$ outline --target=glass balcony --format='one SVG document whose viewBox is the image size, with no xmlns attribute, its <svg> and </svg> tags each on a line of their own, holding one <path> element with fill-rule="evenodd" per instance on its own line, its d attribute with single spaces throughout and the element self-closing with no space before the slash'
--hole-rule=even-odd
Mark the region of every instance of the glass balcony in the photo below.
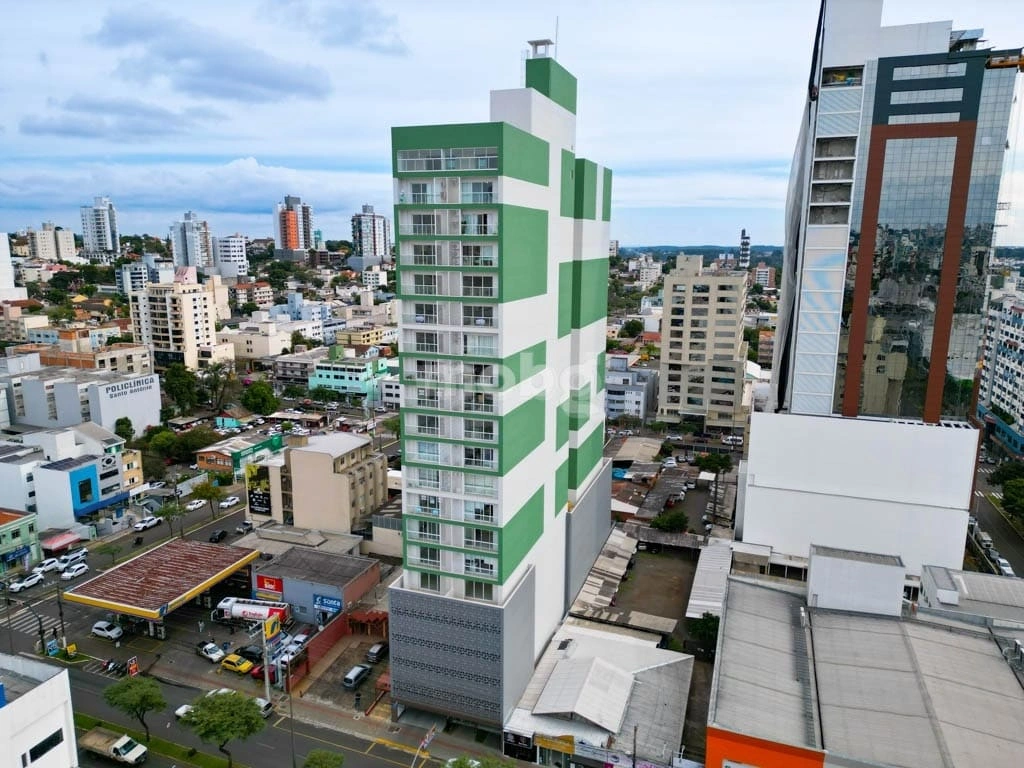
<svg viewBox="0 0 1024 768">
<path fill-rule="evenodd" d="M 480 468 L 492 470 L 496 469 L 496 460 L 477 457 L 464 457 L 464 467 Z"/>
<path fill-rule="evenodd" d="M 493 498 L 497 496 L 497 490 L 496 485 L 492 482 L 481 482 L 477 480 L 466 480 L 464 487 L 465 494 L 489 497 Z"/>
<path fill-rule="evenodd" d="M 464 545 L 466 548 L 479 550 L 492 551 L 497 551 L 497 543 L 491 539 L 491 541 L 471 538 L 467 537 L 464 541 Z"/>
<path fill-rule="evenodd" d="M 494 203 L 494 192 L 478 192 L 472 193 L 464 192 L 461 196 L 461 202 L 469 204 Z"/>
<path fill-rule="evenodd" d="M 407 531 L 408 538 L 411 540 L 422 541 L 434 543 L 439 543 L 441 538 L 439 533 L 431 533 L 417 530 L 413 528 Z"/>
<path fill-rule="evenodd" d="M 424 515 L 425 516 L 440 517 L 440 509 L 435 507 L 413 506 L 408 508 L 410 514 Z"/>
<path fill-rule="evenodd" d="M 481 576 L 488 578 L 495 578 L 495 570 L 494 566 L 489 566 L 473 565 L 466 563 L 464 567 L 464 572 L 467 574 L 471 574 Z"/>
<path fill-rule="evenodd" d="M 400 224 L 398 232 L 402 235 L 412 236 L 419 235 L 433 235 L 437 233 L 436 225 L 432 223 L 428 224 Z"/>
<path fill-rule="evenodd" d="M 496 379 L 493 374 L 487 375 L 478 375 L 464 374 L 462 378 L 463 384 L 470 385 L 482 385 L 491 386 L 495 385 Z"/>
<path fill-rule="evenodd" d="M 418 343 L 415 346 L 415 351 L 422 353 L 437 354 L 440 348 L 438 344 Z"/>
<path fill-rule="evenodd" d="M 468 356 L 489 357 L 497 357 L 498 353 L 496 344 L 467 344 L 464 348 L 464 354 Z"/>
<path fill-rule="evenodd" d="M 426 559 L 410 558 L 410 563 L 416 566 L 436 570 L 440 570 L 440 560 Z"/>
<path fill-rule="evenodd" d="M 412 379 L 420 381 L 431 381 L 436 382 L 440 380 L 438 371 L 417 370 L 408 372 L 407 376 Z"/>
<path fill-rule="evenodd" d="M 464 433 L 464 438 L 468 440 L 487 441 L 494 441 L 495 437 L 495 433 L 492 431 L 486 431 L 466 430 Z"/>
</svg>

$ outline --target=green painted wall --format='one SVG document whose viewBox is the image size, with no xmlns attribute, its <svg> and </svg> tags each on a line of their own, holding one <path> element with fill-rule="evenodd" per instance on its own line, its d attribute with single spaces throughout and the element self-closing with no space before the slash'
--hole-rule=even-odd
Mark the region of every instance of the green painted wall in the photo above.
<svg viewBox="0 0 1024 768">
<path fill-rule="evenodd" d="M 595 383 L 597 392 L 601 392 L 605 389 L 606 365 L 606 352 L 600 352 L 597 357 Z"/>
<path fill-rule="evenodd" d="M 567 458 L 558 468 L 554 480 L 554 496 L 555 514 L 556 516 L 564 510 L 568 499 L 568 483 L 570 462 Z"/>
<path fill-rule="evenodd" d="M 511 575 L 542 534 L 544 518 L 544 489 L 543 484 L 504 527 L 501 533 L 501 544 L 499 552 L 499 573 L 502 584 Z"/>
<path fill-rule="evenodd" d="M 550 148 L 548 142 L 524 131 L 515 126 L 502 123 L 502 142 L 499 155 L 499 169 L 503 175 L 546 186 L 550 183 Z"/>
<path fill-rule="evenodd" d="M 561 165 L 560 216 L 572 218 L 574 214 L 575 188 L 575 156 L 571 151 L 563 149 L 561 153 Z"/>
<path fill-rule="evenodd" d="M 569 430 L 576 431 L 582 428 L 588 420 L 590 415 L 591 389 L 589 382 L 578 389 L 570 390 L 569 409 Z"/>
<path fill-rule="evenodd" d="M 546 342 L 539 343 L 505 358 L 502 363 L 503 369 L 500 384 L 502 389 L 507 389 L 541 372 L 546 367 Z"/>
<path fill-rule="evenodd" d="M 574 219 L 597 220 L 597 180 L 598 166 L 592 161 L 578 157 L 575 162 L 575 182 Z"/>
<path fill-rule="evenodd" d="M 558 334 L 560 338 L 569 334 L 573 327 L 574 301 L 574 262 L 564 262 L 559 265 L 558 316 Z"/>
<path fill-rule="evenodd" d="M 607 299 L 609 258 L 573 262 L 574 270 L 574 295 L 576 299 L 571 326 L 577 329 L 582 328 L 598 320 L 605 321 L 607 314 Z"/>
<path fill-rule="evenodd" d="M 557 406 L 556 413 L 556 449 L 559 449 L 568 442 L 569 434 L 569 418 L 570 400 L 566 399 Z"/>
<path fill-rule="evenodd" d="M 611 169 L 605 168 L 603 171 L 603 191 L 602 214 L 602 221 L 611 221 L 612 181 L 612 173 Z"/>
<path fill-rule="evenodd" d="M 397 157 L 398 150 L 484 147 L 493 146 L 499 148 L 499 175 L 501 167 L 501 154 L 502 136 L 504 124 L 499 122 L 417 126 L 393 127 L 391 132 L 393 171 L 394 175 L 399 175 Z M 403 176 L 408 175 L 413 176 L 420 175 L 435 176 L 445 171 L 427 171 L 419 173 L 401 172 Z M 494 175 L 494 170 L 482 171 L 488 175 Z M 460 170 L 458 174 L 476 172 Z"/>
<path fill-rule="evenodd" d="M 602 456 L 604 431 L 604 422 L 602 418 L 588 437 L 576 448 L 570 447 L 568 462 L 568 487 L 574 490 L 580 488 L 589 473 L 596 467 Z"/>
<path fill-rule="evenodd" d="M 552 58 L 536 58 L 526 60 L 526 86 L 535 89 L 575 115 L 577 105 L 577 82 L 576 78 Z"/>
<path fill-rule="evenodd" d="M 501 205 L 499 212 L 499 295 L 501 301 L 512 301 L 545 294 L 547 290 L 548 258 L 548 211 L 510 205 Z"/>
<path fill-rule="evenodd" d="M 545 395 L 541 393 L 517 407 L 502 417 L 499 438 L 499 464 L 501 473 L 506 474 L 531 452 L 542 443 L 545 437 Z"/>
</svg>

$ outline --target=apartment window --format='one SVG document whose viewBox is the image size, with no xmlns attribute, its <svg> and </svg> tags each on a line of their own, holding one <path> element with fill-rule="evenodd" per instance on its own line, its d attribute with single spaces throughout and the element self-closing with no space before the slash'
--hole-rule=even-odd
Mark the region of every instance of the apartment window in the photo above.
<svg viewBox="0 0 1024 768">
<path fill-rule="evenodd" d="M 464 447 L 464 466 L 471 467 L 489 469 L 496 469 L 495 450 L 488 448 Z"/>
<path fill-rule="evenodd" d="M 414 538 L 427 541 L 440 542 L 440 527 L 439 523 L 431 521 L 411 521 L 413 524 L 413 532 Z"/>
<path fill-rule="evenodd" d="M 440 591 L 440 577 L 438 574 L 428 573 L 419 573 L 420 587 L 422 589 L 436 592 Z"/>
<path fill-rule="evenodd" d="M 495 437 L 494 422 L 485 420 L 475 419 L 464 419 L 464 435 L 465 439 L 478 440 L 493 441 Z"/>
<path fill-rule="evenodd" d="M 482 327 L 494 327 L 494 307 L 490 306 L 467 305 L 463 307 L 463 325 Z"/>
<path fill-rule="evenodd" d="M 494 297 L 494 278 L 490 275 L 464 275 L 462 279 L 463 296 L 476 297 Z"/>
<path fill-rule="evenodd" d="M 94 501 L 94 497 L 91 480 L 87 479 L 79 482 L 78 485 L 78 491 L 79 503 L 84 504 Z"/>
<path fill-rule="evenodd" d="M 494 395 L 489 393 L 468 392 L 464 394 L 463 410 L 473 412 L 494 413 Z"/>
<path fill-rule="evenodd" d="M 415 244 L 412 246 L 413 254 L 413 263 L 416 265 L 435 265 L 437 262 L 436 245 L 432 244 Z"/>
<path fill-rule="evenodd" d="M 426 461 L 432 463 L 439 463 L 439 444 L 422 441 L 415 442 L 416 450 L 416 459 L 420 461 Z"/>
<path fill-rule="evenodd" d="M 495 385 L 494 366 L 487 364 L 464 364 L 464 383 L 474 385 Z"/>
<path fill-rule="evenodd" d="M 416 429 L 419 434 L 439 435 L 440 431 L 440 417 L 431 415 L 421 415 L 416 416 Z"/>
<path fill-rule="evenodd" d="M 418 495 L 418 506 L 415 511 L 420 514 L 428 514 L 438 516 L 440 509 L 439 498 L 435 496 L 423 495 Z"/>
<path fill-rule="evenodd" d="M 466 519 L 476 522 L 491 524 L 495 523 L 495 506 L 492 504 L 488 504 L 480 502 L 472 502 L 466 501 L 464 509 Z"/>
<path fill-rule="evenodd" d="M 486 182 L 467 182 L 463 181 L 461 187 L 462 195 L 461 202 L 466 203 L 489 203 L 493 202 L 493 182 L 488 181 Z"/>
<path fill-rule="evenodd" d="M 494 247 L 489 245 L 461 245 L 461 251 L 462 265 L 476 267 L 491 267 L 495 266 Z"/>
<path fill-rule="evenodd" d="M 415 370 L 415 378 L 422 380 L 435 381 L 439 380 L 438 366 L 436 361 L 427 361 L 417 360 Z"/>
<path fill-rule="evenodd" d="M 493 600 L 493 584 L 467 580 L 465 583 L 465 595 L 467 599 L 489 600 Z"/>
<path fill-rule="evenodd" d="M 425 469 L 419 468 L 417 476 L 417 485 L 428 488 L 440 488 L 440 471 L 435 469 Z"/>
<path fill-rule="evenodd" d="M 419 547 L 419 556 L 421 564 L 431 567 L 438 568 L 440 567 L 440 550 L 432 547 Z"/>
<path fill-rule="evenodd" d="M 413 182 L 410 184 L 412 200 L 413 203 L 426 204 L 433 203 L 434 199 L 431 190 L 431 184 L 424 182 Z"/>
<path fill-rule="evenodd" d="M 419 295 L 437 295 L 437 277 L 434 275 L 414 275 L 413 280 L 414 294 Z"/>
<path fill-rule="evenodd" d="M 491 235 L 496 234 L 493 227 L 492 218 L 488 213 L 463 213 L 461 223 L 461 234 L 466 235 Z"/>
<path fill-rule="evenodd" d="M 64 741 L 63 729 L 59 729 L 39 742 L 30 749 L 28 755 L 28 762 L 31 763 L 37 761 L 50 751 L 59 745 Z M 25 763 L 25 757 L 23 754 L 22 758 L 23 766 Z"/>
<path fill-rule="evenodd" d="M 467 529 L 464 542 L 466 547 L 480 549 L 492 550 L 496 548 L 496 535 L 495 531 L 487 529 Z"/>
<path fill-rule="evenodd" d="M 431 353 L 435 354 L 439 352 L 438 335 L 432 332 L 415 332 L 415 348 L 416 352 L 425 353 Z"/>
<path fill-rule="evenodd" d="M 485 558 L 473 557 L 466 557 L 464 568 L 466 573 L 476 574 L 493 577 L 495 574 L 495 567 L 494 562 Z"/>
</svg>

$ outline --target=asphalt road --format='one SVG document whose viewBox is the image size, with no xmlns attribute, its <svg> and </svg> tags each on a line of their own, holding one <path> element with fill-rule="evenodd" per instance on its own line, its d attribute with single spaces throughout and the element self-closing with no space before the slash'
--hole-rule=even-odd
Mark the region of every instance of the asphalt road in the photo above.
<svg viewBox="0 0 1024 768">
<path fill-rule="evenodd" d="M 1005 519 L 988 498 L 986 494 L 1000 495 L 1000 487 L 988 485 L 988 476 L 995 467 L 984 464 L 978 471 L 976 481 L 976 489 L 972 507 L 972 514 L 977 518 L 982 529 L 991 536 L 996 550 L 1008 560 L 1018 576 L 1024 576 L 1024 539 Z"/>
</svg>

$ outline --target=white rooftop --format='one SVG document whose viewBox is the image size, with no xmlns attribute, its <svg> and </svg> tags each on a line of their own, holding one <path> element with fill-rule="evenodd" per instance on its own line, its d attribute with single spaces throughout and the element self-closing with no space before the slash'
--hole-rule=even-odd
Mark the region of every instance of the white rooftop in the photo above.
<svg viewBox="0 0 1024 768">
<path fill-rule="evenodd" d="M 732 562 L 732 540 L 711 538 L 707 546 L 701 548 L 697 567 L 685 615 L 689 619 L 699 618 L 706 613 L 721 616 L 727 581 Z"/>
<path fill-rule="evenodd" d="M 370 437 L 350 432 L 337 431 L 322 435 L 312 435 L 307 438 L 308 442 L 304 445 L 290 445 L 291 450 L 312 452 L 325 453 L 337 458 L 370 443 Z"/>
</svg>

